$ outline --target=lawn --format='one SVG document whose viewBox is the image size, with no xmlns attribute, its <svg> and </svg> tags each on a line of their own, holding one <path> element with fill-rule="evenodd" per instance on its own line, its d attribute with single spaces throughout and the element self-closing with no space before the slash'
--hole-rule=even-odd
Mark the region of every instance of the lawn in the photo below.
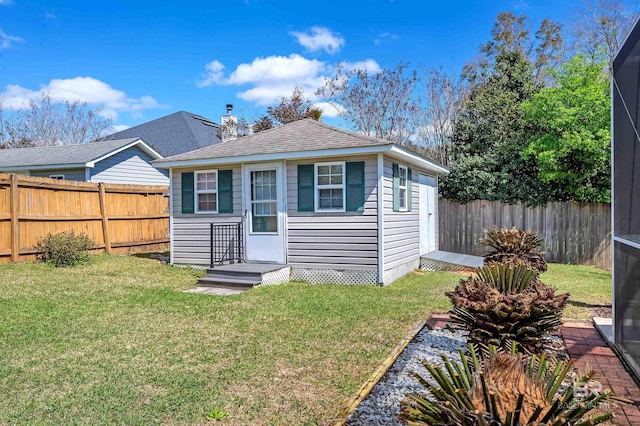
<svg viewBox="0 0 640 426">
<path fill-rule="evenodd" d="M 219 297 L 180 292 L 195 284 L 197 272 L 163 265 L 151 259 L 94 255 L 90 264 L 71 269 L 55 269 L 43 264 L 0 264 L 0 393 L 0 424 L 205 424 L 213 415 L 226 416 L 221 425 L 326 424 L 341 406 L 415 324 L 433 312 L 445 312 L 450 305 L 443 293 L 454 286 L 460 275 L 449 273 L 411 274 L 389 287 L 320 285 L 296 283 L 254 289 L 237 296 Z M 610 300 L 610 273 L 592 268 L 552 265 L 543 279 L 560 290 L 571 290 L 578 303 L 589 304 Z M 571 317 L 588 317 L 588 308 L 579 304 L 570 306 Z"/>
</svg>

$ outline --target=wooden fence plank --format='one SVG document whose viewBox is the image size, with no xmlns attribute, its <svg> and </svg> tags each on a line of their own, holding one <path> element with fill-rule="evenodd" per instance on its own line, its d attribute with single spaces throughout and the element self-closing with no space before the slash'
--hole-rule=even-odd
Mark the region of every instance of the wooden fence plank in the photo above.
<svg viewBox="0 0 640 426">
<path fill-rule="evenodd" d="M 439 246 L 440 250 L 476 255 L 483 255 L 483 248 L 478 241 L 484 234 L 484 230 L 490 230 L 493 226 L 510 228 L 514 226 L 520 229 L 537 232 L 545 241 L 545 257 L 548 262 L 592 265 L 609 269 L 611 268 L 610 238 L 611 208 L 610 204 L 604 203 L 582 204 L 566 202 L 555 202 L 539 207 L 528 207 L 521 204 L 507 205 L 493 201 L 478 200 L 464 204 L 441 199 L 439 203 Z"/>
<path fill-rule="evenodd" d="M 169 222 L 167 193 L 169 188 L 165 186 L 102 184 L 86 182 L 59 181 L 53 179 L 4 174 L 0 173 L 0 262 L 33 260 L 38 253 L 35 243 L 45 235 L 72 230 L 85 233 L 95 241 L 97 251 L 116 252 L 122 253 L 131 250 L 166 249 L 168 244 Z M 119 241 L 113 242 L 113 236 Z"/>
</svg>

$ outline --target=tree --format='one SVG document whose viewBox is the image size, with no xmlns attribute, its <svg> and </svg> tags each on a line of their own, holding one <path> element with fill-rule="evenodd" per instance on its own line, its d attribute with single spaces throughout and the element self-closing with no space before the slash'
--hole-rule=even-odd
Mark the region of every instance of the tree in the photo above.
<svg viewBox="0 0 640 426">
<path fill-rule="evenodd" d="M 547 80 L 546 69 L 559 63 L 564 54 L 564 41 L 562 35 L 562 26 L 548 18 L 544 19 L 532 39 L 526 15 L 517 16 L 511 12 L 503 12 L 498 15 L 492 29 L 492 39 L 480 47 L 481 57 L 465 66 L 463 76 L 472 83 L 486 80 L 490 76 L 485 73 L 492 69 L 498 56 L 504 53 L 511 53 L 518 52 L 531 64 L 534 77 L 536 81 L 543 82 Z"/>
<path fill-rule="evenodd" d="M 376 74 L 363 69 L 348 70 L 339 65 L 335 76 L 329 79 L 325 79 L 325 85 L 318 90 L 315 94 L 325 99 L 338 110 L 340 115 L 354 130 L 366 135 L 396 142 L 401 145 L 408 145 L 411 138 L 415 133 L 415 118 L 419 111 L 419 101 L 413 96 L 418 80 L 416 71 L 409 71 L 408 64 L 400 62 L 394 69 L 384 69 Z"/>
<path fill-rule="evenodd" d="M 537 176 L 538 170 L 534 159 L 525 159 L 521 155 L 528 142 L 524 134 L 523 112 L 519 106 L 525 101 L 531 99 L 540 88 L 540 84 L 535 82 L 531 64 L 519 50 L 511 51 L 503 50 L 496 57 L 492 66 L 487 65 L 482 71 L 486 77 L 470 86 L 468 97 L 453 126 L 453 160 L 450 164 L 450 174 L 441 179 L 440 191 L 444 197 L 465 203 L 474 199 L 497 200 L 507 203 L 524 202 L 528 204 L 543 204 L 548 201 L 548 192 Z"/>
<path fill-rule="evenodd" d="M 111 125 L 111 120 L 100 115 L 100 109 L 89 109 L 86 103 L 78 101 L 54 102 L 47 93 L 43 93 L 37 101 L 30 101 L 27 109 L 5 111 L 0 101 L 0 145 L 6 148 L 57 145 L 78 144 L 95 140 L 104 135 Z"/>
<path fill-rule="evenodd" d="M 254 133 L 258 132 L 306 118 L 311 118 L 317 121 L 321 121 L 322 111 L 318 108 L 314 107 L 312 103 L 304 94 L 304 90 L 297 86 L 290 97 L 280 97 L 276 106 L 271 106 L 267 108 L 267 113 L 253 122 L 252 129 Z"/>
<path fill-rule="evenodd" d="M 589 58 L 582 54 L 578 54 L 553 73 L 559 86 L 543 89 L 529 101 L 524 102 L 522 106 L 531 135 L 528 147 L 523 153 L 524 158 L 536 158 L 539 169 L 539 178 L 552 187 L 554 199 L 584 202 L 610 202 L 610 110 L 609 81 L 604 72 L 607 63 L 605 58 Z"/>
<path fill-rule="evenodd" d="M 463 81 L 452 73 L 446 71 L 443 67 L 426 70 L 419 85 L 424 101 L 420 113 L 416 116 L 417 133 L 418 137 L 417 148 L 421 153 L 445 166 L 449 164 L 451 155 L 453 126 L 464 99 L 465 89 Z"/>
<path fill-rule="evenodd" d="M 579 52 L 583 52 L 596 59 L 603 48 L 609 62 L 612 61 L 624 38 L 630 30 L 635 20 L 634 18 L 638 12 L 636 3 L 632 8 L 629 1 L 623 0 L 583 0 L 583 7 L 577 10 L 574 16 L 576 17 L 571 29 L 574 41 L 574 46 Z"/>
</svg>

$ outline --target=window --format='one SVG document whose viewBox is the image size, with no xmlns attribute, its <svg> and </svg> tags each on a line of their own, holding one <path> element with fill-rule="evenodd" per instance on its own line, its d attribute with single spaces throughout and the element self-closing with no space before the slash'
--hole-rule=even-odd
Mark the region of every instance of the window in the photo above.
<svg viewBox="0 0 640 426">
<path fill-rule="evenodd" d="M 277 178 L 276 170 L 251 171 L 251 193 L 252 215 L 252 233 L 273 233 L 278 232 L 277 221 Z"/>
<path fill-rule="evenodd" d="M 54 175 L 49 175 L 49 178 L 59 180 L 63 180 L 65 179 L 65 175 L 63 174 L 58 174 Z"/>
<path fill-rule="evenodd" d="M 407 183 L 408 179 L 408 168 L 402 165 L 398 165 L 398 195 L 399 211 L 406 211 L 408 204 L 407 199 L 408 193 L 407 189 L 408 187 Z"/>
<path fill-rule="evenodd" d="M 396 164 L 392 164 L 393 188 L 393 212 L 410 212 L 412 209 L 412 201 L 411 197 L 412 193 L 412 170 L 405 165 Z"/>
<path fill-rule="evenodd" d="M 210 171 L 201 171 L 195 172 L 195 204 L 197 213 L 217 213 L 218 209 L 217 195 L 218 174 L 216 170 Z"/>
<path fill-rule="evenodd" d="M 331 163 L 317 163 L 315 166 L 315 186 L 316 198 L 315 211 L 345 211 L 345 199 L 344 178 L 345 162 L 333 162 Z"/>
</svg>

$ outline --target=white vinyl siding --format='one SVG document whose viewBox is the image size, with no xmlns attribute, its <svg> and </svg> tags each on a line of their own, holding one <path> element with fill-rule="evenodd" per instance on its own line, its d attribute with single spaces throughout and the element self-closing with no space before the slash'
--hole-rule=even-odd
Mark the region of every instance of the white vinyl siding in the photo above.
<svg viewBox="0 0 640 426">
<path fill-rule="evenodd" d="M 65 180 L 72 181 L 85 181 L 86 179 L 85 168 L 71 168 L 69 169 L 41 170 L 36 170 L 30 171 L 30 176 L 39 177 L 44 177 L 48 178 L 53 175 L 64 175 Z"/>
<path fill-rule="evenodd" d="M 341 212 L 331 211 L 299 212 L 297 193 L 297 165 L 302 164 L 314 164 L 312 160 L 287 161 L 288 262 L 292 267 L 307 268 L 377 270 L 377 155 L 340 158 L 340 162 L 365 161 L 365 203 L 363 212 Z"/>
<path fill-rule="evenodd" d="M 133 146 L 98 162 L 95 167 L 90 169 L 90 182 L 103 182 L 121 184 L 152 185 L 169 185 L 168 170 L 154 168 L 150 163 L 154 159 L 137 146 Z"/>
<path fill-rule="evenodd" d="M 412 207 L 411 211 L 393 211 L 393 175 L 392 164 L 398 162 L 385 156 L 384 161 L 383 181 L 384 191 L 384 219 L 383 223 L 384 241 L 384 249 L 383 253 L 384 261 L 384 284 L 389 284 L 397 277 L 419 265 L 420 251 L 419 210 L 420 206 L 419 199 L 419 188 L 418 179 L 419 173 L 427 174 L 433 176 L 433 174 L 421 169 L 409 166 L 412 170 L 412 176 L 411 195 Z M 435 229 L 437 233 L 438 211 L 436 207 Z M 436 233 L 436 248 L 438 244 L 438 237 Z M 437 186 L 436 188 L 436 200 L 437 198 Z"/>
<path fill-rule="evenodd" d="M 242 216 L 242 192 L 241 169 L 240 165 L 219 167 L 221 169 L 232 170 L 233 204 L 233 213 L 218 213 L 182 214 L 182 189 L 181 180 L 183 172 L 195 172 L 197 169 L 174 169 L 172 175 L 173 179 L 172 198 L 173 220 L 173 261 L 177 264 L 198 265 L 207 266 L 210 262 L 210 224 L 238 223 Z"/>
</svg>

